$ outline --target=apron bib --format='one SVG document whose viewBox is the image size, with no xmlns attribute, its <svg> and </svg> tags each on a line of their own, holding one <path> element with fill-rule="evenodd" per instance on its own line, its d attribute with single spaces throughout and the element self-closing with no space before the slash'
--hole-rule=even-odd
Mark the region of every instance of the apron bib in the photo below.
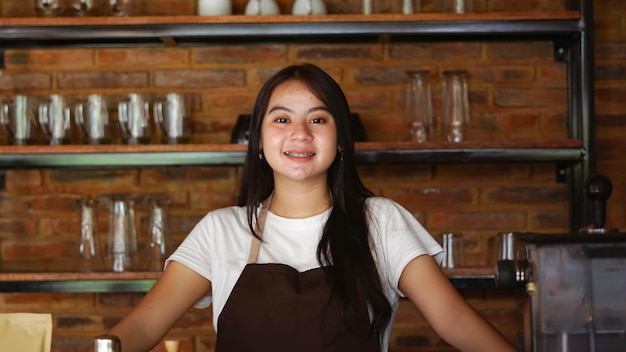
<svg viewBox="0 0 626 352">
<path fill-rule="evenodd" d="M 380 352 L 378 336 L 369 336 L 369 317 L 365 300 L 361 297 L 354 297 L 361 303 L 349 328 L 344 320 L 340 304 L 331 299 L 331 291 L 322 267 L 301 272 L 290 266 L 282 264 L 256 264 L 261 241 L 253 236 L 248 262 L 235 285 L 218 319 L 218 329 L 216 348 L 216 352 L 244 352 L 248 351 L 289 352 L 315 352 L 319 351 L 338 352 Z M 265 201 L 258 218 L 257 233 L 262 234 L 269 202 Z"/>
</svg>

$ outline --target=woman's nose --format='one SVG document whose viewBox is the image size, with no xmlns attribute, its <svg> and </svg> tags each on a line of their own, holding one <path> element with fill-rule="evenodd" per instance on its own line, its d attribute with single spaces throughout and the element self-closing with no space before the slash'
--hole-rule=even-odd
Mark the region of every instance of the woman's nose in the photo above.
<svg viewBox="0 0 626 352">
<path fill-rule="evenodd" d="M 302 121 L 299 120 L 292 123 L 292 133 L 291 137 L 296 140 L 309 140 L 312 136 L 310 128 L 310 124 L 306 120 Z"/>
</svg>

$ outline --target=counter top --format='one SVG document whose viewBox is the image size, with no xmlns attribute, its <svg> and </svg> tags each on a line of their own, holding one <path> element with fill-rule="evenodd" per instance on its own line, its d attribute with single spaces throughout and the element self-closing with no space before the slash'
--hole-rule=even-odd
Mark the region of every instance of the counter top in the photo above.
<svg viewBox="0 0 626 352">
<path fill-rule="evenodd" d="M 161 275 L 161 272 L 147 271 L 138 271 L 117 273 L 112 272 L 0 272 L 0 292 L 72 292 L 93 293 L 116 292 L 147 292 Z M 484 267 L 477 268 L 466 268 L 444 269 L 445 273 L 457 288 L 465 288 L 476 287 L 491 288 L 495 287 L 494 274 L 494 268 Z"/>
</svg>

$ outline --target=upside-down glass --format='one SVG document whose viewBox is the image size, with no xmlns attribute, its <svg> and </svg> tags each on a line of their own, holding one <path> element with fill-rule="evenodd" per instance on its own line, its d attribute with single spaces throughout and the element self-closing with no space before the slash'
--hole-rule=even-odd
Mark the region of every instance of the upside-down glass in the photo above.
<svg viewBox="0 0 626 352">
<path fill-rule="evenodd" d="M 109 197 L 109 232 L 106 250 L 107 265 L 109 269 L 115 272 L 122 272 L 131 270 L 137 265 L 137 238 L 134 208 L 135 204 L 135 197 L 128 195 L 114 195 Z"/>
<path fill-rule="evenodd" d="M 133 3 L 137 0 L 105 0 L 108 4 L 105 13 L 110 16 L 129 16 L 135 14 L 138 6 Z"/>
<path fill-rule="evenodd" d="M 51 94 L 44 99 L 38 106 L 38 119 L 39 123 L 49 145 L 54 145 L 68 144 L 72 143 L 71 114 L 71 109 L 66 100 L 61 94 Z"/>
<path fill-rule="evenodd" d="M 80 240 L 78 249 L 79 259 L 79 271 L 84 272 L 97 271 L 102 269 L 102 257 L 100 252 L 101 248 L 100 249 L 97 227 L 97 210 L 98 202 L 97 200 L 85 198 L 78 201 L 80 212 L 79 216 L 80 220 Z"/>
<path fill-rule="evenodd" d="M 464 140 L 464 130 L 465 126 L 469 120 L 469 108 L 467 87 L 466 80 L 466 71 L 455 70 L 453 71 L 443 71 L 442 111 L 442 127 L 443 139 L 452 142 L 460 142 Z"/>
<path fill-rule="evenodd" d="M 153 112 L 154 118 L 161 132 L 161 139 L 163 144 L 175 144 L 186 143 L 190 140 L 188 128 L 187 113 L 184 95 L 177 93 L 168 93 L 161 99 L 157 99 L 153 104 Z"/>
<path fill-rule="evenodd" d="M 403 0 L 402 3 L 402 13 L 405 14 L 410 14 L 417 13 L 421 12 L 421 0 Z"/>
<path fill-rule="evenodd" d="M 443 12 L 462 13 L 468 13 L 473 11 L 472 0 L 444 0 L 443 4 L 444 4 Z"/>
<path fill-rule="evenodd" d="M 1 103 L 0 114 L 0 123 L 8 135 L 10 143 L 14 145 L 20 145 L 37 144 L 38 136 L 38 131 L 34 111 L 36 105 L 32 98 L 25 95 L 19 94 L 14 96 L 5 98 Z"/>
<path fill-rule="evenodd" d="M 100 5 L 101 0 L 67 0 L 67 10 L 71 16 L 93 16 L 98 15 L 102 6 Z"/>
<path fill-rule="evenodd" d="M 159 271 L 163 269 L 165 259 L 169 249 L 167 244 L 168 228 L 168 219 L 167 214 L 169 203 L 168 199 L 154 198 L 149 200 L 150 209 L 148 235 L 149 239 L 147 247 L 146 257 L 142 259 L 146 261 L 146 269 L 149 271 Z"/>
<path fill-rule="evenodd" d="M 441 235 L 441 244 L 443 248 L 444 252 L 444 259 L 441 265 L 442 268 L 456 268 L 464 266 L 463 253 L 463 238 L 461 234 L 457 233 L 445 233 Z"/>
<path fill-rule="evenodd" d="M 430 73 L 426 70 L 412 70 L 406 72 L 409 80 L 406 91 L 405 121 L 409 128 L 412 141 L 419 142 L 424 142 L 431 138 L 433 124 L 433 120 L 431 96 L 431 92 L 429 80 Z"/>
<path fill-rule="evenodd" d="M 106 100 L 104 96 L 99 94 L 90 94 L 86 98 L 77 100 L 75 107 L 75 122 L 78 126 L 87 144 L 106 144 L 111 142 L 111 135 L 108 110 Z"/>
<path fill-rule="evenodd" d="M 124 143 L 129 144 L 145 144 L 150 142 L 151 129 L 150 122 L 150 104 L 141 94 L 135 93 L 129 93 L 126 98 L 118 103 L 118 121 L 122 130 Z"/>
<path fill-rule="evenodd" d="M 59 16 L 64 14 L 65 8 L 65 0 L 35 0 L 35 7 L 36 13 L 40 16 L 48 17 L 55 16 Z"/>
</svg>

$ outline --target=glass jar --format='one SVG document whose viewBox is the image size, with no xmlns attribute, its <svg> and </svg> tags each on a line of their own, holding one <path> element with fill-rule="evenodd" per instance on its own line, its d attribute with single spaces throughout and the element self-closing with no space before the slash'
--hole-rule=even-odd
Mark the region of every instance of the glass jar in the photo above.
<svg viewBox="0 0 626 352">
<path fill-rule="evenodd" d="M 464 130 L 466 125 L 469 120 L 469 111 L 468 96 L 466 80 L 466 71 L 455 70 L 453 71 L 443 71 L 442 104 L 442 131 L 444 140 L 451 142 L 460 142 L 464 140 Z"/>
<path fill-rule="evenodd" d="M 409 128 L 411 140 L 417 142 L 425 142 L 432 138 L 433 122 L 431 95 L 431 90 L 429 80 L 430 72 L 426 70 L 412 70 L 407 71 L 408 83 L 406 91 L 405 114 L 405 121 Z"/>
</svg>

